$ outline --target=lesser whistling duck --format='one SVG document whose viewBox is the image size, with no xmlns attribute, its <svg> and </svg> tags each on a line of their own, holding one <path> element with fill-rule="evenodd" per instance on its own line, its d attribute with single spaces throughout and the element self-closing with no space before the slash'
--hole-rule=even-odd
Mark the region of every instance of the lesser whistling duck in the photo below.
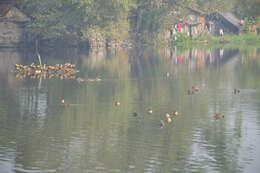
<svg viewBox="0 0 260 173">
<path fill-rule="evenodd" d="M 176 111 L 174 111 L 173 114 L 174 116 L 178 116 L 178 112 Z"/>
<path fill-rule="evenodd" d="M 116 101 L 115 104 L 115 106 L 120 106 L 120 102 L 118 101 Z"/>
<path fill-rule="evenodd" d="M 138 115 L 137 112 L 133 112 L 133 116 L 136 117 Z"/>
<path fill-rule="evenodd" d="M 215 119 L 225 118 L 224 117 L 224 115 L 219 113 L 216 113 L 215 115 Z"/>
<path fill-rule="evenodd" d="M 165 124 L 163 120 L 160 120 L 160 128 L 164 128 L 165 126 Z"/>
<path fill-rule="evenodd" d="M 61 100 L 61 103 L 65 106 L 63 107 L 68 107 L 70 105 L 66 103 L 63 97 Z"/>
<path fill-rule="evenodd" d="M 152 114 L 153 110 L 152 112 L 152 109 L 148 108 L 150 109 L 147 109 L 147 113 L 150 114 Z"/>
<path fill-rule="evenodd" d="M 234 94 L 239 94 L 240 92 L 240 90 L 238 89 L 234 89 Z"/>
<path fill-rule="evenodd" d="M 165 119 L 170 118 L 170 114 L 169 113 L 165 113 L 165 118 L 167 118 Z"/>
</svg>

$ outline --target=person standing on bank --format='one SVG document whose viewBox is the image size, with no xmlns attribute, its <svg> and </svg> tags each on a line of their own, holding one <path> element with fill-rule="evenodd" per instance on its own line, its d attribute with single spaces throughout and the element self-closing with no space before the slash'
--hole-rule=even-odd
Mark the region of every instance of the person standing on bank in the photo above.
<svg viewBox="0 0 260 173">
<path fill-rule="evenodd" d="M 221 37 L 224 35 L 223 29 L 221 28 L 220 27 L 219 33 Z"/>
</svg>

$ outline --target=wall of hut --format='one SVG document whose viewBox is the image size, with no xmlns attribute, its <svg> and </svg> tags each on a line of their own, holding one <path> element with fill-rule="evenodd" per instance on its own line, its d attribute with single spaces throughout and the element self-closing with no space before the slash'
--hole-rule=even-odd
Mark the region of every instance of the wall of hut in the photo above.
<svg viewBox="0 0 260 173">
<path fill-rule="evenodd" d="M 206 21 L 205 15 L 202 14 L 193 10 L 187 9 L 186 11 L 182 12 L 181 12 L 174 10 L 170 12 L 167 18 L 168 22 L 169 28 L 160 33 L 160 38 L 167 40 L 179 33 L 181 33 L 191 37 L 195 38 L 199 36 L 209 34 L 209 31 L 206 26 L 207 19 Z"/>
<path fill-rule="evenodd" d="M 234 34 L 239 34 L 241 25 L 240 26 L 240 21 L 234 16 L 230 13 L 225 14 L 217 13 L 213 13 L 207 16 L 207 20 L 211 21 L 213 23 L 212 28 L 212 34 L 216 35 L 220 35 L 220 29 L 221 29 L 225 32 L 223 33 Z"/>
<path fill-rule="evenodd" d="M 0 46 L 3 47 L 11 47 L 16 46 L 22 42 L 24 38 L 23 35 L 23 28 L 25 25 L 27 23 L 31 20 L 28 18 L 16 8 L 14 7 L 13 7 L 6 10 L 5 14 L 3 13 L 1 13 L 0 18 Z"/>
<path fill-rule="evenodd" d="M 22 32 L 22 28 L 17 24 L 12 22 L 4 21 L 5 22 L 0 22 L 0 46 L 10 46 L 15 45 L 21 42 L 21 41 L 23 37 Z"/>
</svg>

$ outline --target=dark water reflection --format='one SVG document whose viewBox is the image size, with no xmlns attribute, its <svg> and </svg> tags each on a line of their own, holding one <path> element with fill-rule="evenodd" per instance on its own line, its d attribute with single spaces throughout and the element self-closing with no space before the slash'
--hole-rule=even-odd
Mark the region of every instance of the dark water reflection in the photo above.
<svg viewBox="0 0 260 173">
<path fill-rule="evenodd" d="M 152 48 L 138 51 L 134 50 L 127 53 L 121 50 L 116 52 L 94 51 L 85 55 L 73 49 L 60 51 L 42 55 L 44 63 L 50 64 L 70 62 L 75 63 L 80 70 L 80 76 L 85 79 L 99 77 L 104 80 L 100 82 L 87 82 L 79 84 L 72 80 L 58 80 L 50 79 L 39 81 L 39 79 L 18 80 L 10 71 L 15 63 L 30 64 L 34 56 L 27 53 L 10 49 L 0 49 L 0 173 L 22 172 L 133 172 L 258 172 L 260 157 L 260 90 L 260 54 L 259 49 L 246 50 L 226 49 L 194 49 L 185 51 L 175 50 L 156 50 Z M 161 129 L 160 122 L 166 112 L 171 112 L 178 109 L 180 116 L 174 118 L 173 123 Z M 200 92 L 190 96 L 186 91 L 194 85 L 200 86 Z M 225 115 L 225 119 L 215 120 L 214 115 L 219 112 Z M 62 97 L 71 105 L 65 109 L 60 103 Z M 153 115 L 145 114 L 148 107 L 153 109 Z M 233 94 L 233 88 L 239 88 L 241 92 L 237 95 Z M 113 106 L 116 99 L 122 103 L 120 107 Z M 132 112 L 138 112 L 137 118 L 132 116 Z"/>
</svg>

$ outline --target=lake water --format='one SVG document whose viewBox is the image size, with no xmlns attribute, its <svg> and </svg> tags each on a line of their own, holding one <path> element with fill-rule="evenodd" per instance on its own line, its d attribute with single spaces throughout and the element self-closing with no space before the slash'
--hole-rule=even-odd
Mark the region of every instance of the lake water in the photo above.
<svg viewBox="0 0 260 173">
<path fill-rule="evenodd" d="M 76 68 L 80 70 L 79 76 L 85 80 L 98 77 L 103 80 L 99 82 L 92 82 L 88 81 L 79 83 L 75 80 L 17 78 L 11 71 L 15 64 L 29 64 L 33 61 L 37 63 L 36 55 L 25 50 L 0 49 L 0 173 L 46 173 L 50 172 L 67 173 L 95 172 L 122 173 L 197 172 L 244 172 L 257 173 L 260 169 L 260 50 L 255 48 L 248 50 L 226 49 L 194 49 L 182 51 L 177 49 L 172 50 L 164 49 L 147 48 L 142 50 L 94 51 L 86 53 L 73 49 L 60 50 L 41 54 L 43 63 L 51 65 L 58 63 L 72 62 L 76 64 Z M 160 128 L 160 120 L 164 120 L 164 114 L 168 111 L 171 115 L 174 110 L 178 111 L 179 115 L 173 117 L 172 123 L 165 123 L 165 128 Z M 199 87 L 200 91 L 188 96 L 188 90 L 193 86 Z M 224 118 L 215 120 L 215 113 L 224 114 Z M 63 97 L 68 104 L 65 108 L 61 103 Z M 153 114 L 146 114 L 149 107 L 153 110 Z M 239 94 L 234 94 L 234 88 L 241 90 Z M 115 101 L 119 101 L 121 106 L 115 106 Z M 132 116 L 135 111 L 138 116 Z"/>
</svg>

